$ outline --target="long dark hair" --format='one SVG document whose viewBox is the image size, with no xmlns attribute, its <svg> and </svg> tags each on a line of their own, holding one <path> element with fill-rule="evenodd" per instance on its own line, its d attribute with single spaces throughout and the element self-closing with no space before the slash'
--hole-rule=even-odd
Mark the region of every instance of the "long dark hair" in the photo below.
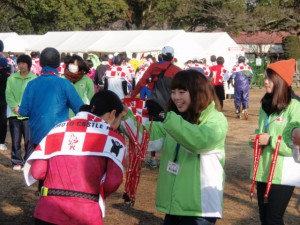
<svg viewBox="0 0 300 225">
<path fill-rule="evenodd" d="M 84 73 L 88 73 L 90 70 L 90 69 L 85 62 L 81 56 L 74 54 L 69 58 L 69 59 L 66 64 L 66 68 L 68 68 L 69 64 L 74 63 L 76 60 L 78 65 L 79 71 L 84 71 Z"/>
<path fill-rule="evenodd" d="M 192 70 L 186 70 L 178 72 L 174 77 L 171 84 L 171 90 L 179 89 L 188 91 L 190 95 L 191 99 L 191 103 L 187 111 L 183 113 L 179 112 L 174 102 L 170 99 L 168 103 L 168 111 L 173 111 L 178 114 L 182 116 L 183 118 L 191 123 L 198 124 L 202 121 L 198 121 L 199 117 L 204 110 L 214 101 L 216 105 L 216 109 L 220 111 L 221 107 L 213 85 L 211 81 L 207 77 L 201 73 L 195 70 L 191 69 Z"/>
<path fill-rule="evenodd" d="M 266 93 L 263 97 L 261 101 L 262 104 L 268 104 L 269 112 L 265 112 L 269 114 L 276 112 L 278 114 L 280 114 L 283 110 L 287 108 L 291 101 L 293 91 L 292 90 L 291 86 L 288 86 L 288 85 L 280 76 L 276 74 L 276 72 L 270 69 L 266 69 L 266 75 L 273 83 L 273 93 L 270 94 Z"/>
</svg>

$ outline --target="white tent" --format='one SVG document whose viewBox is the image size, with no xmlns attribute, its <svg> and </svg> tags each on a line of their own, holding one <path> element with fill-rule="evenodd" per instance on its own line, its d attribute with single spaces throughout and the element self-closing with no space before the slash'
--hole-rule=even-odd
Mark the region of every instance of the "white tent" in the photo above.
<svg viewBox="0 0 300 225">
<path fill-rule="evenodd" d="M 38 42 L 32 45 L 27 47 L 26 50 L 27 52 L 36 51 L 42 51 L 44 48 L 49 47 L 53 47 L 58 49 L 58 46 L 62 44 L 63 42 L 67 40 L 73 35 L 74 35 L 74 32 L 47 32 Z"/>
<path fill-rule="evenodd" d="M 66 39 L 61 41 L 61 42 L 56 48 L 61 52 L 70 52 L 77 53 L 81 52 L 81 53 L 90 51 L 89 50 L 89 46 L 106 36 L 110 31 L 76 31 L 72 32 L 69 32 L 72 34 Z M 51 35 L 53 35 L 53 32 L 51 32 Z"/>
<path fill-rule="evenodd" d="M 192 58 L 202 52 L 204 52 L 200 45 L 190 38 L 186 34 L 183 30 L 168 30 L 164 31 L 150 30 L 139 30 L 135 31 L 80 31 L 58 32 L 48 32 L 34 44 L 30 45 L 26 48 L 26 52 L 36 51 L 40 51 L 47 47 L 54 47 L 61 52 L 71 52 L 75 53 L 90 52 L 103 52 L 107 53 L 122 52 L 133 53 L 131 52 L 144 53 L 154 53 L 158 54 L 164 46 L 169 45 L 175 49 L 175 57 L 182 63 L 187 60 Z"/>
<path fill-rule="evenodd" d="M 207 62 L 209 62 L 210 56 L 213 55 L 220 56 L 224 57 L 225 61 L 225 67 L 230 68 L 234 65 L 237 61 L 238 56 L 243 55 L 244 55 L 244 53 L 243 48 L 242 48 L 225 32 L 202 33 L 196 32 L 188 32 L 187 35 L 200 45 L 202 46 L 204 50 L 203 54 L 204 56 L 207 60 Z"/>
<path fill-rule="evenodd" d="M 40 39 L 45 35 L 19 35 L 27 44 L 25 50 L 26 52 L 26 49 L 30 49 L 32 45 L 33 45 L 40 41 Z M 27 51 L 26 53 L 29 54 L 31 53 Z"/>
<path fill-rule="evenodd" d="M 155 30 L 144 30 L 143 32 L 129 43 L 126 46 L 127 51 L 136 52 L 150 52 L 161 51 L 162 48 L 171 40 L 175 37 L 180 34 L 185 33 L 183 30 L 161 30 L 163 31 Z"/>
<path fill-rule="evenodd" d="M 57 32 L 49 32 L 42 36 L 39 40 L 34 43 L 28 45 L 26 49 L 27 52 L 36 51 L 40 51 L 47 47 L 55 47 L 61 52 L 81 53 L 86 52 L 98 52 L 107 53 L 122 52 L 126 51 L 129 56 L 132 52 L 158 55 L 160 52 L 163 46 L 169 45 L 173 47 L 175 51 L 175 56 L 181 64 L 189 59 L 193 59 L 196 56 L 200 58 L 205 57 L 208 62 L 211 55 L 222 56 L 225 58 L 225 66 L 229 68 L 235 63 L 238 56 L 245 54 L 241 49 L 228 34 L 224 32 L 212 33 L 204 33 L 186 32 L 183 30 L 136 30 L 134 31 L 79 31 Z"/>
<path fill-rule="evenodd" d="M 127 51 L 126 46 L 130 43 L 144 31 L 110 31 L 106 33 L 107 34 L 93 43 L 90 43 L 90 44 L 87 50 L 93 52 L 104 52 L 108 53 L 123 52 Z"/>
<path fill-rule="evenodd" d="M 0 33 L 0 40 L 2 40 L 4 44 L 4 52 L 10 52 L 8 51 L 15 53 L 25 53 L 25 50 L 27 46 L 27 42 L 25 42 L 25 40 L 16 33 L 12 32 L 8 32 L 10 33 Z"/>
</svg>

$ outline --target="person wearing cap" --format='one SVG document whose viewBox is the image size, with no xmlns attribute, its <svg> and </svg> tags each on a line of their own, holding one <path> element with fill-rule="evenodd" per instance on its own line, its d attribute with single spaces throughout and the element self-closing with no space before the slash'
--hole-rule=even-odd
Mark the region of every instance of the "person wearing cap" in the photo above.
<svg viewBox="0 0 300 225">
<path fill-rule="evenodd" d="M 28 117 L 23 117 L 18 115 L 19 106 L 21 102 L 24 91 L 28 83 L 37 77 L 37 76 L 30 71 L 32 63 L 31 57 L 27 55 L 20 55 L 17 59 L 17 64 L 19 71 L 10 75 L 7 81 L 6 94 L 6 100 L 9 107 L 9 113 L 8 118 L 12 144 L 11 157 L 11 162 L 13 166 L 13 170 L 21 170 L 25 162 L 28 158 L 34 149 L 34 147 L 31 138 Z M 23 158 L 22 154 L 22 146 L 21 148 L 22 136 L 24 139 L 25 154 Z"/>
<path fill-rule="evenodd" d="M 170 99 L 171 93 L 171 82 L 176 73 L 178 73 L 182 69 L 173 64 L 172 61 L 174 57 L 174 49 L 170 46 L 166 46 L 162 48 L 162 60 L 157 62 L 152 63 L 145 72 L 142 77 L 136 85 L 130 97 L 135 97 L 139 94 L 143 87 L 147 85 L 151 92 L 151 99 L 157 102 L 166 109 L 167 103 Z M 147 162 L 150 166 L 155 167 L 157 166 L 157 163 L 155 155 L 155 151 L 151 152 L 151 158 Z M 160 76 L 163 79 L 159 79 Z"/>
<path fill-rule="evenodd" d="M 4 151 L 7 150 L 7 146 L 5 142 L 7 131 L 7 104 L 5 96 L 5 91 L 7 83 L 7 79 L 8 79 L 10 73 L 9 70 L 10 70 L 7 63 L 7 60 L 1 53 L 3 50 L 3 42 L 0 40 L 0 89 L 0 151 Z"/>
<path fill-rule="evenodd" d="M 251 67 L 245 63 L 245 57 L 243 56 L 239 56 L 237 64 L 233 66 L 230 77 L 230 81 L 233 82 L 234 88 L 234 102 L 236 110 L 236 116 L 237 118 L 241 118 L 241 114 L 239 113 L 243 113 L 244 119 L 248 119 L 249 97 L 250 81 L 253 76 L 253 73 Z M 242 106 L 242 110 L 241 112 L 241 108 Z"/>
<path fill-rule="evenodd" d="M 110 91 L 100 91 L 94 95 L 89 105 L 82 105 L 76 116 L 56 125 L 39 144 L 26 163 L 24 169 L 24 176 L 27 185 L 31 185 L 37 180 L 44 180 L 44 185 L 41 190 L 39 199 L 34 212 L 35 224 L 71 224 L 102 225 L 105 210 L 104 201 L 111 194 L 116 191 L 122 182 L 124 169 L 123 162 L 125 162 L 126 148 L 126 143 L 124 137 L 117 130 L 122 118 L 125 114 L 123 106 L 121 101 L 116 94 Z"/>
<path fill-rule="evenodd" d="M 258 166 L 257 173 L 255 178 L 257 191 L 257 197 L 261 224 L 271 224 L 284 225 L 283 217 L 294 190 L 295 186 L 300 187 L 300 165 L 293 160 L 292 153 L 293 151 L 290 145 L 292 140 L 291 131 L 293 127 L 291 124 L 300 124 L 300 103 L 296 98 L 291 86 L 295 72 L 295 59 L 290 59 L 272 63 L 267 67 L 265 75 L 264 84 L 266 92 L 261 101 L 261 106 L 259 113 L 258 127 L 255 131 L 255 135 L 250 135 L 249 140 L 252 147 L 256 136 L 258 135 L 258 142 L 262 149 Z M 277 148 L 278 152 L 273 178 L 267 201 L 264 202 L 267 184 L 269 180 L 273 154 Z M 251 176 L 253 171 L 251 171 Z M 282 140 L 280 141 L 281 136 Z"/>
<path fill-rule="evenodd" d="M 131 97 L 136 97 L 140 92 L 142 88 L 143 87 L 149 83 L 149 79 L 150 77 L 152 83 L 154 81 L 152 80 L 157 80 L 159 74 L 164 71 L 164 75 L 165 81 L 166 86 L 164 87 L 158 86 L 156 82 L 154 82 L 154 86 L 152 90 L 151 99 L 155 100 L 156 101 L 161 105 L 165 107 L 170 98 L 171 91 L 170 87 L 171 81 L 174 76 L 177 72 L 181 71 L 181 68 L 178 67 L 172 64 L 172 61 L 174 57 L 174 50 L 173 48 L 169 46 L 165 46 L 162 50 L 162 56 L 163 60 L 156 62 L 152 63 L 145 72 L 143 76 L 139 81 L 135 87 L 131 95 Z"/>
<path fill-rule="evenodd" d="M 83 102 L 73 86 L 69 80 L 60 77 L 57 69 L 60 64 L 60 53 L 54 48 L 47 47 L 41 52 L 40 61 L 42 68 L 40 76 L 35 79 L 28 84 L 24 92 L 18 113 L 22 116 L 29 117 L 29 123 L 32 141 L 36 147 L 39 143 L 54 126 L 59 123 L 66 120 L 68 118 L 69 108 L 76 114 Z"/>
</svg>

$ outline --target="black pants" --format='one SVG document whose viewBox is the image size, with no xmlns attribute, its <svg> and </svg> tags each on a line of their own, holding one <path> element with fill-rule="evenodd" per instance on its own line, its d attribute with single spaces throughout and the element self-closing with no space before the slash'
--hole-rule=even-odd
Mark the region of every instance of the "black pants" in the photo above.
<svg viewBox="0 0 300 225">
<path fill-rule="evenodd" d="M 9 119 L 9 125 L 11 136 L 12 142 L 11 161 L 13 165 L 23 165 L 25 162 L 29 157 L 33 151 L 34 150 L 34 146 L 31 140 L 30 129 L 29 127 L 29 123 L 28 119 L 22 120 L 18 120 L 17 117 L 12 117 L 10 118 Z M 22 156 L 21 145 L 22 137 L 24 137 L 25 153 L 24 159 Z"/>
<path fill-rule="evenodd" d="M 281 185 L 272 184 L 271 187 L 268 198 L 268 203 L 264 203 L 264 196 L 266 188 L 266 183 L 258 182 L 257 183 L 257 194 L 259 210 L 260 220 L 262 225 L 284 225 L 283 218 L 286 209 L 293 193 L 295 187 L 293 186 Z"/>
<path fill-rule="evenodd" d="M 7 108 L 5 104 L 0 104 L 0 144 L 4 144 L 5 142 L 7 131 L 7 117 L 6 115 L 7 111 L 6 113 Z"/>
<path fill-rule="evenodd" d="M 214 225 L 216 222 L 216 218 L 207 218 L 192 216 L 178 216 L 174 215 L 166 214 L 163 225 Z"/>
<path fill-rule="evenodd" d="M 221 108 L 223 108 L 223 101 L 225 98 L 225 93 L 224 86 L 218 85 L 220 86 L 215 86 L 215 90 L 217 95 L 220 102 Z"/>
</svg>

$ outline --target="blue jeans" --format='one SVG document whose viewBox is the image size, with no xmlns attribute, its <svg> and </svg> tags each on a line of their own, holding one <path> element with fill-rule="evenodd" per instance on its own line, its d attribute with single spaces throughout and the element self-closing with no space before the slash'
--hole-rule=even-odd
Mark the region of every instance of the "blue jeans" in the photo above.
<svg viewBox="0 0 300 225">
<path fill-rule="evenodd" d="M 178 216 L 174 215 L 166 214 L 163 225 L 214 225 L 216 222 L 216 218 L 207 218 L 192 216 Z"/>
<path fill-rule="evenodd" d="M 33 142 L 32 144 L 30 132 L 29 123 L 28 119 L 23 120 L 19 120 L 15 117 L 11 117 L 10 119 L 9 117 L 9 126 L 11 135 L 12 145 L 11 157 L 11 161 L 13 165 L 19 165 L 23 166 L 25 162 L 29 157 L 30 156 L 34 149 Z M 22 156 L 22 152 L 21 145 L 22 137 L 24 137 L 25 153 L 24 159 Z"/>
<path fill-rule="evenodd" d="M 146 98 L 147 96 L 147 99 L 150 99 L 151 95 L 151 90 L 149 90 L 149 88 L 145 86 L 141 89 L 140 94 L 140 98 Z"/>
</svg>

